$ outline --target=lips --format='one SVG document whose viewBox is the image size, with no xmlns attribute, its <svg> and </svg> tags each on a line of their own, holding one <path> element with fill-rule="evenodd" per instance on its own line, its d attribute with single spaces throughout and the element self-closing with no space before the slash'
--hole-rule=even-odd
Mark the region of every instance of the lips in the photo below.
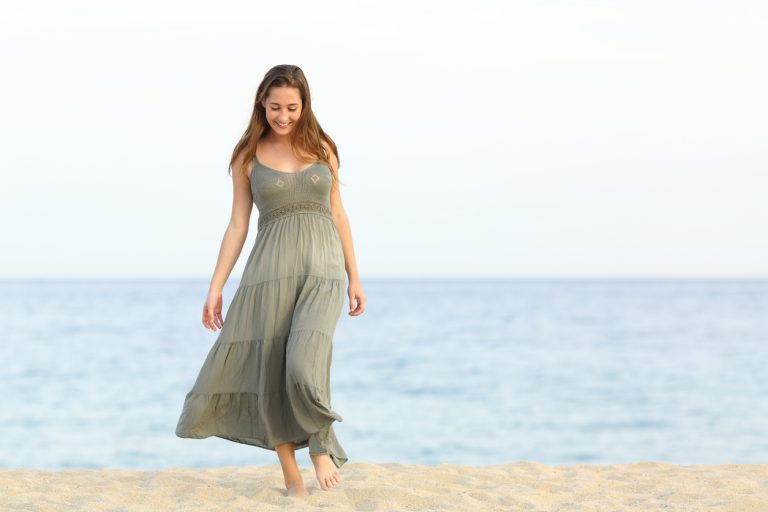
<svg viewBox="0 0 768 512">
<path fill-rule="evenodd" d="M 291 124 L 292 123 L 290 123 L 283 125 L 279 123 L 276 123 L 278 127 L 283 128 L 285 128 Z"/>
</svg>

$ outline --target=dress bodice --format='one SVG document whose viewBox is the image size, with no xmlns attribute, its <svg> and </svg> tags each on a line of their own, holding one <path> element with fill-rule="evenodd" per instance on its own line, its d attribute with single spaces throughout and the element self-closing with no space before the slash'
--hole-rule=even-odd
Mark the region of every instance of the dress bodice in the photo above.
<svg viewBox="0 0 768 512">
<path fill-rule="evenodd" d="M 317 162 L 298 172 L 285 172 L 276 170 L 263 165 L 254 156 L 251 177 L 251 189 L 254 202 L 258 209 L 260 216 L 278 208 L 297 202 L 316 202 L 330 209 L 330 192 L 332 184 L 331 171 L 325 163 Z"/>
</svg>

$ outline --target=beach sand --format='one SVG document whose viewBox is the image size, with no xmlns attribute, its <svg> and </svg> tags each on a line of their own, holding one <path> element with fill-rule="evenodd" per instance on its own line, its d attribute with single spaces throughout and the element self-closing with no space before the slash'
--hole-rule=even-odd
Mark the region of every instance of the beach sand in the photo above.
<svg viewBox="0 0 768 512">
<path fill-rule="evenodd" d="M 482 466 L 442 464 L 432 466 L 392 463 L 347 463 L 340 470 L 343 481 L 328 492 L 319 488 L 311 466 L 301 468 L 310 496 L 303 498 L 286 498 L 280 465 L 243 467 L 197 468 L 169 468 L 157 470 L 96 469 L 51 471 L 19 468 L 0 468 L 0 511 L 228 511 L 314 510 L 351 511 L 502 511 L 701 511 L 768 512 L 768 464 L 677 465 L 654 462 L 608 465 L 577 464 L 553 466 L 529 462 L 511 464 Z"/>
</svg>

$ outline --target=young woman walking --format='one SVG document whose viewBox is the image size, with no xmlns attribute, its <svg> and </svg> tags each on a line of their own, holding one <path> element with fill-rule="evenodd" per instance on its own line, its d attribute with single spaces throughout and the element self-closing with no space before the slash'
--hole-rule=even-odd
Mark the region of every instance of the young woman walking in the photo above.
<svg viewBox="0 0 768 512">
<path fill-rule="evenodd" d="M 364 313 L 366 299 L 358 276 L 349 222 L 340 198 L 338 175 L 339 160 L 335 143 L 322 129 L 312 111 L 308 83 L 300 67 L 282 64 L 268 71 L 258 88 L 251 120 L 230 161 L 234 190 L 231 219 L 225 233 L 202 316 L 203 326 L 219 333 L 185 399 L 175 435 L 185 438 L 206 438 L 212 436 L 276 451 L 281 464 L 288 496 L 308 496 L 295 457 L 295 450 L 308 447 L 320 488 L 328 491 L 342 480 L 338 470 L 348 459 L 333 430 L 332 423 L 343 418 L 331 408 L 330 373 L 332 354 L 332 339 L 344 301 L 346 280 L 351 317 Z M 240 283 L 222 320 L 222 289 L 245 243 L 253 203 L 259 211 L 257 234 Z"/>
</svg>

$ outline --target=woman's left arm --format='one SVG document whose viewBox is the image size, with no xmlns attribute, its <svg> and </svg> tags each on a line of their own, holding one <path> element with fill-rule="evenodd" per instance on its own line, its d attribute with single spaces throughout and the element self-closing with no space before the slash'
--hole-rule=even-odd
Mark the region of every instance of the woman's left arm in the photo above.
<svg viewBox="0 0 768 512">
<path fill-rule="evenodd" d="M 334 182 L 330 196 L 331 211 L 342 246 L 345 262 L 345 267 L 349 280 L 348 292 L 350 316 L 357 316 L 363 313 L 365 309 L 366 300 L 359 277 L 355 256 L 349 220 L 342 203 L 338 183 Z M 331 157 L 332 170 L 338 181 L 338 161 L 334 153 L 326 146 Z"/>
</svg>

